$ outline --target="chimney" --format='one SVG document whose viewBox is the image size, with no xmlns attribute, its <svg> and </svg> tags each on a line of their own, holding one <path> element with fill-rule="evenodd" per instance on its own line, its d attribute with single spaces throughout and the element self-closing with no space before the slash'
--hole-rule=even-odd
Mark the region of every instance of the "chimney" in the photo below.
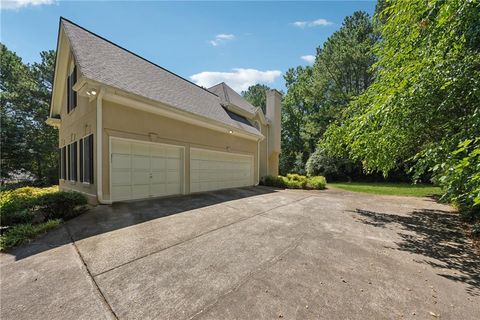
<svg viewBox="0 0 480 320">
<path fill-rule="evenodd" d="M 266 94 L 266 116 L 270 122 L 268 134 L 268 175 L 277 176 L 279 173 L 279 155 L 281 151 L 281 103 L 282 97 L 281 93 L 274 89 L 272 90 L 268 90 Z"/>
</svg>

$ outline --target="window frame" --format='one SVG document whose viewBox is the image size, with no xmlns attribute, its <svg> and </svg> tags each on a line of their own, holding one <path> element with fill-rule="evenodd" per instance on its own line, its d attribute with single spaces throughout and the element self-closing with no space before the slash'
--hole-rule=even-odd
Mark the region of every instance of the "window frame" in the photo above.
<svg viewBox="0 0 480 320">
<path fill-rule="evenodd" d="M 93 133 L 92 133 L 80 139 L 82 147 L 83 152 L 82 153 L 82 157 L 80 158 L 82 170 L 82 174 L 81 179 L 82 183 L 92 185 L 90 184 L 94 184 L 94 151 L 95 153 L 94 146 L 94 137 Z M 88 164 L 88 169 L 86 168 Z M 88 154 L 88 159 L 87 157 Z M 88 177 L 87 175 L 88 172 Z"/>
<path fill-rule="evenodd" d="M 75 64 L 74 63 L 72 71 L 67 75 L 67 114 L 71 113 L 77 106 L 77 93 L 74 89 L 73 91 L 73 87 L 76 83 L 77 79 L 77 68 Z"/>
</svg>

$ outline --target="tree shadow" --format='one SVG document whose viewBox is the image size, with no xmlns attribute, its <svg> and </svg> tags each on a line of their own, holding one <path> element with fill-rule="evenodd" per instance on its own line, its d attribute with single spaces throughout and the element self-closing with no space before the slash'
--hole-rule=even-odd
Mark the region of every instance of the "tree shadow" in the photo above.
<svg viewBox="0 0 480 320">
<path fill-rule="evenodd" d="M 68 221 L 60 227 L 47 233 L 31 242 L 9 250 L 5 254 L 13 256 L 16 261 L 77 241 L 101 234 L 124 228 L 156 219 L 173 215 L 187 211 L 211 206 L 230 201 L 278 192 L 277 188 L 263 187 L 250 187 L 230 189 L 199 193 L 187 195 L 115 203 L 111 205 L 100 205 L 93 208 L 88 212 Z"/>
<path fill-rule="evenodd" d="M 458 215 L 451 212 L 439 210 L 417 210 L 407 215 L 388 214 L 358 209 L 354 212 L 360 215 L 359 221 L 377 227 L 393 229 L 395 223 L 403 232 L 398 232 L 401 241 L 396 242 L 396 249 L 421 255 L 427 258 L 423 262 L 435 268 L 456 270 L 459 274 L 437 274 L 453 281 L 458 281 L 467 284 L 467 292 L 471 295 L 480 296 L 480 258 L 466 238 L 462 223 L 459 219 Z"/>
</svg>

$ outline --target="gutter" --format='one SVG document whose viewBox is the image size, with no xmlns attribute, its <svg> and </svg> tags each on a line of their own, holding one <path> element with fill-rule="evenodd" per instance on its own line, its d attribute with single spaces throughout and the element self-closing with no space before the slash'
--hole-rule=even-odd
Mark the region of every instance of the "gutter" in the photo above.
<svg viewBox="0 0 480 320">
<path fill-rule="evenodd" d="M 103 112 L 103 97 L 105 93 L 105 89 L 102 87 L 97 97 L 96 114 L 96 143 L 97 165 L 97 201 L 101 204 L 112 204 L 112 200 L 107 200 L 103 198 L 103 145 L 103 122 L 102 118 Z"/>
</svg>

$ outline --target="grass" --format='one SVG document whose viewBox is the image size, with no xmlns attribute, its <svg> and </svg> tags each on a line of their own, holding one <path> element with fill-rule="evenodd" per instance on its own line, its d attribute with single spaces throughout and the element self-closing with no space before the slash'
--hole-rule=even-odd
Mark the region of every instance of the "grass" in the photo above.
<svg viewBox="0 0 480 320">
<path fill-rule="evenodd" d="M 61 224 L 63 220 L 57 219 L 53 219 L 46 222 L 34 225 L 30 224 L 21 224 L 13 226 L 0 236 L 0 251 L 3 251 L 7 249 L 30 241 L 39 235 L 45 233 L 50 230 L 55 228 Z"/>
<path fill-rule="evenodd" d="M 422 184 L 394 183 L 359 182 L 353 182 L 351 183 L 328 183 L 328 187 L 336 188 L 350 191 L 367 193 L 383 195 L 395 195 L 404 196 L 423 197 L 437 195 L 441 194 L 441 189 L 432 185 Z"/>
</svg>

